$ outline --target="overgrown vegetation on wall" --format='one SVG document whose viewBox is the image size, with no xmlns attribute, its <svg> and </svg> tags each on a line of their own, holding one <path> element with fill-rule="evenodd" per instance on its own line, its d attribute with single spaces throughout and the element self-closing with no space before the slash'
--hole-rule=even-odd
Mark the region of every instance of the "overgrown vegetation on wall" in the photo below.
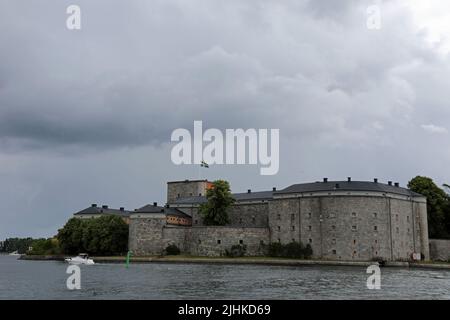
<svg viewBox="0 0 450 320">
<path fill-rule="evenodd" d="M 271 257 L 297 258 L 298 259 L 308 259 L 312 256 L 313 252 L 311 245 L 309 243 L 305 246 L 300 242 L 292 242 L 287 244 L 283 244 L 276 242 L 274 243 L 270 243 L 267 247 L 267 255 Z"/>
<path fill-rule="evenodd" d="M 203 218 L 203 223 L 206 225 L 217 226 L 221 226 L 225 225 L 229 223 L 228 210 L 235 200 L 232 196 L 229 183 L 224 180 L 217 180 L 212 183 L 212 187 L 208 189 L 206 193 L 207 202 L 201 205 L 199 209 L 200 214 Z"/>
<path fill-rule="evenodd" d="M 417 176 L 408 183 L 408 188 L 415 192 L 419 193 L 427 197 L 428 227 L 429 237 L 435 239 L 450 239 L 450 195 L 445 190 L 438 187 L 431 178 L 422 176 Z M 444 183 L 443 187 L 450 191 L 450 186 Z"/>
<path fill-rule="evenodd" d="M 225 251 L 225 255 L 229 257 L 243 257 L 245 254 L 248 246 L 244 245 L 236 244 L 238 245 L 233 245 L 230 249 Z"/>
<path fill-rule="evenodd" d="M 62 253 L 67 254 L 77 254 L 81 252 L 97 255 L 111 255 L 122 254 L 127 251 L 128 243 L 128 226 L 119 216 L 110 216 L 88 219 L 83 219 L 71 218 L 62 229 L 58 231 L 57 239 L 59 240 Z"/>
</svg>

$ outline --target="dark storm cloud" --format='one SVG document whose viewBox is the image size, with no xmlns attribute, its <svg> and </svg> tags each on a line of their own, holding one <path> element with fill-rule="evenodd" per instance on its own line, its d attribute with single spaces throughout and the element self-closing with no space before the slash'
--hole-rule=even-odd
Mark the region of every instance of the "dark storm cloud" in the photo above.
<svg viewBox="0 0 450 320">
<path fill-rule="evenodd" d="M 224 2 L 200 0 L 106 1 L 75 1 L 82 9 L 82 30 L 70 31 L 65 28 L 66 8 L 73 1 L 50 1 L 28 2 L 5 0 L 0 2 L 0 161 L 1 194 L 0 211 L 7 223 L 0 232 L 12 234 L 11 230 L 48 235 L 47 230 L 56 230 L 72 212 L 90 203 L 103 201 L 112 205 L 133 207 L 164 198 L 164 182 L 171 179 L 197 178 L 193 167 L 176 167 L 171 164 L 169 143 L 172 130 L 180 127 L 192 130 L 193 120 L 203 120 L 205 127 L 228 128 L 280 128 L 280 173 L 275 177 L 259 177 L 256 169 L 245 167 L 213 167 L 206 173 L 210 179 L 227 177 L 236 191 L 267 188 L 326 177 L 342 178 L 351 175 L 363 179 L 380 178 L 405 182 L 416 174 L 427 174 L 448 181 L 450 114 L 450 67 L 449 56 L 438 54 L 416 29 L 406 6 L 400 1 L 380 1 L 382 22 L 381 30 L 367 30 L 365 9 L 375 1 L 250 1 L 232 0 Z"/>
</svg>

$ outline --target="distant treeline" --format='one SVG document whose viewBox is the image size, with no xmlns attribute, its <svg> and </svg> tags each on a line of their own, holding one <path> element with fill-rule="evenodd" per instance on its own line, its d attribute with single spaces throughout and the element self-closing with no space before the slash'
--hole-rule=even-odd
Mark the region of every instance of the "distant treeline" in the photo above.
<svg viewBox="0 0 450 320">
<path fill-rule="evenodd" d="M 18 253 L 23 254 L 27 252 L 29 248 L 36 239 L 30 238 L 31 237 L 27 238 L 8 238 L 6 239 L 2 242 L 0 242 L 0 252 L 10 253 L 13 252 L 18 251 Z"/>
<path fill-rule="evenodd" d="M 122 218 L 115 216 L 104 216 L 99 218 L 82 220 L 75 218 L 71 218 L 55 237 L 46 239 L 44 238 L 37 239 L 29 238 L 9 238 L 0 243 L 0 252 L 10 253 L 16 251 L 20 254 L 39 255 L 52 255 L 65 254 L 74 255 L 82 252 L 98 255 L 110 255 L 123 254 L 127 251 L 128 243 L 128 225 L 124 222 Z"/>
</svg>

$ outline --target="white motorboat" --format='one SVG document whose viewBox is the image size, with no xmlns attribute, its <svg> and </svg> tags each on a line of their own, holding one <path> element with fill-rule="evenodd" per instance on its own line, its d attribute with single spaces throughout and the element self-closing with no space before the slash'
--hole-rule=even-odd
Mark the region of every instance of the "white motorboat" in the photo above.
<svg viewBox="0 0 450 320">
<path fill-rule="evenodd" d="M 81 252 L 78 256 L 71 258 L 67 258 L 64 260 L 70 264 L 79 265 L 83 264 L 86 265 L 91 265 L 95 264 L 94 260 L 89 258 L 88 254 L 82 253 Z"/>
<path fill-rule="evenodd" d="M 19 254 L 17 250 L 16 251 L 9 253 L 9 255 L 14 256 L 19 256 L 22 254 Z"/>
</svg>

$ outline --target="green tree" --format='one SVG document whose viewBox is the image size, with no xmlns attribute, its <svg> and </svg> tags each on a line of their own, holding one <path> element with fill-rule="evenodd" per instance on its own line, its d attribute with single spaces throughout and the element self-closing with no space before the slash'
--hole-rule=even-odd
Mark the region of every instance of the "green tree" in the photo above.
<svg viewBox="0 0 450 320">
<path fill-rule="evenodd" d="M 35 240 L 29 237 L 30 238 L 9 238 L 4 240 L 3 246 L 1 249 L 1 251 L 10 253 L 16 251 L 20 254 L 25 254 L 29 248 Z"/>
<path fill-rule="evenodd" d="M 66 254 L 76 254 L 82 252 L 86 252 L 90 254 L 101 255 L 110 255 L 121 254 L 127 251 L 128 241 L 128 226 L 121 217 L 109 215 L 91 219 L 85 220 L 74 218 L 70 219 L 63 228 L 59 230 L 57 238 L 58 238 L 62 252 Z"/>
<path fill-rule="evenodd" d="M 57 238 L 59 241 L 62 252 L 66 254 L 77 254 L 84 251 L 83 233 L 87 226 L 87 222 L 88 221 L 76 218 L 71 218 L 67 222 L 62 229 L 58 230 Z"/>
<path fill-rule="evenodd" d="M 33 242 L 31 246 L 33 248 L 29 251 L 27 251 L 27 254 L 32 255 L 55 255 L 60 253 L 59 243 L 57 239 L 55 238 L 50 238 L 48 239 L 38 239 L 34 241 Z"/>
<path fill-rule="evenodd" d="M 422 194 L 427 198 L 428 223 L 429 237 L 432 238 L 450 238 L 450 200 L 449 195 L 435 184 L 431 178 L 422 176 L 417 176 L 408 182 L 408 188 L 415 192 Z"/>
<path fill-rule="evenodd" d="M 224 180 L 217 180 L 212 183 L 212 187 L 207 190 L 206 194 L 207 202 L 200 206 L 200 214 L 202 215 L 204 224 L 207 225 L 217 225 L 221 226 L 229 223 L 228 210 L 231 205 L 236 201 L 232 196 L 229 183 Z"/>
</svg>

